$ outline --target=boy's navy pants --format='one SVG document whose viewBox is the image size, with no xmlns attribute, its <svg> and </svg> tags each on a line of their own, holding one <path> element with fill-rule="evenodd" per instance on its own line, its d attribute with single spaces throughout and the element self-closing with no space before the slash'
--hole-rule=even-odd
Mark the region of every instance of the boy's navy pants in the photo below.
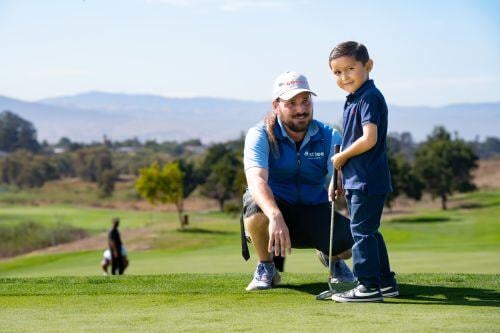
<svg viewBox="0 0 500 333">
<path fill-rule="evenodd" d="M 358 190 L 354 190 L 348 189 L 346 195 L 346 199 L 351 219 L 351 230 L 354 241 L 354 246 L 352 247 L 353 263 L 353 271 L 359 283 L 369 288 L 378 288 L 395 284 L 394 273 L 390 271 L 389 258 L 384 240 L 380 232 L 378 231 L 385 199 L 385 194 L 381 195 L 369 195 L 365 192 Z"/>
</svg>

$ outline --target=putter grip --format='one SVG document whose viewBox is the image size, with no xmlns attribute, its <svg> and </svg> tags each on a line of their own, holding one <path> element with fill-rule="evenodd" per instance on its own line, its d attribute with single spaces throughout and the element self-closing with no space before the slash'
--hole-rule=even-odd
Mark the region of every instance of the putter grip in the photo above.
<svg viewBox="0 0 500 333">
<path fill-rule="evenodd" d="M 335 167 L 334 165 L 333 168 L 333 194 L 335 199 L 335 191 L 337 190 L 338 184 L 338 172 Z M 335 145 L 334 148 L 335 155 L 336 154 L 340 152 L 340 145 Z"/>
</svg>

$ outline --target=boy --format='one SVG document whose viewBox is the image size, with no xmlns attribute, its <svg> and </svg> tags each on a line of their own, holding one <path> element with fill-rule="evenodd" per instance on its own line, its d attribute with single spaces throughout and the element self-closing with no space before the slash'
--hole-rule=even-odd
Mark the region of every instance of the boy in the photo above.
<svg viewBox="0 0 500 333">
<path fill-rule="evenodd" d="M 394 297 L 399 295 L 397 284 L 390 266 L 386 247 L 382 236 L 378 230 L 380 223 L 385 197 L 392 190 L 386 150 L 386 140 L 388 120 L 388 110 L 384 97 L 369 78 L 373 63 L 365 46 L 356 42 L 349 41 L 337 45 L 330 54 L 329 61 L 330 68 L 336 78 L 338 86 L 349 93 L 344 107 L 343 120 L 343 150 L 332 158 L 335 168 L 342 171 L 343 181 L 343 188 L 346 192 L 346 199 L 351 219 L 351 231 L 355 243 L 352 249 L 354 273 L 358 280 L 358 286 L 346 292 L 334 294 L 331 299 L 340 302 L 370 302 L 383 301 L 383 297 Z"/>
</svg>

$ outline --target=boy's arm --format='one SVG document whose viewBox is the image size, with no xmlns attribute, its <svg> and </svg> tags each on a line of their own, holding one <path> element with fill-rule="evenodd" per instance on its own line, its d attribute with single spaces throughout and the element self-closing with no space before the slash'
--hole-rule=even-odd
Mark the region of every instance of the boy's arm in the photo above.
<svg viewBox="0 0 500 333">
<path fill-rule="evenodd" d="M 368 123 L 363 126 L 363 135 L 359 138 L 350 146 L 345 150 L 337 154 L 332 158 L 334 166 L 338 171 L 346 163 L 348 159 L 363 153 L 367 151 L 373 147 L 377 142 L 377 125 L 373 123 Z"/>
</svg>

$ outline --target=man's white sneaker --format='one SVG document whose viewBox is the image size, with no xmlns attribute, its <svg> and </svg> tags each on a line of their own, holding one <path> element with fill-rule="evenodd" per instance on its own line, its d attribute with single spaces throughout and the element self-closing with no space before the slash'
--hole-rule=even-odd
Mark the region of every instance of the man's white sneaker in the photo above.
<svg viewBox="0 0 500 333">
<path fill-rule="evenodd" d="M 355 278 L 352 272 L 343 259 L 333 262 L 331 274 L 331 278 L 330 282 L 333 283 L 355 282 Z M 317 251 L 318 258 L 323 265 L 328 268 L 329 266 L 328 257 L 329 256 L 320 251 Z"/>
<path fill-rule="evenodd" d="M 247 291 L 264 290 L 269 289 L 277 285 L 281 282 L 281 277 L 274 265 L 274 263 L 259 263 L 255 272 L 252 280 L 249 284 L 246 289 Z"/>
</svg>

